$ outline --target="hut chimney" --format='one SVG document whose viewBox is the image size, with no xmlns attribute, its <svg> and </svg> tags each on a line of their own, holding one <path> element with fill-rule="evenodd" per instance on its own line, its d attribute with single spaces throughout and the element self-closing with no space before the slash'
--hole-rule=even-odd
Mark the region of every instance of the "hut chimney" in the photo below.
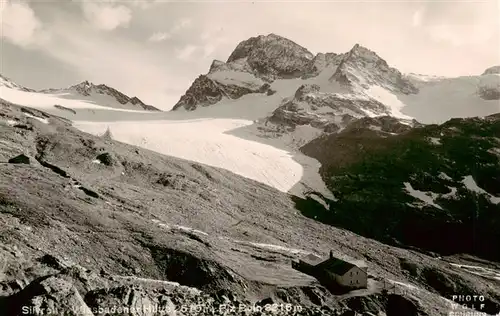
<svg viewBox="0 0 500 316">
<path fill-rule="evenodd" d="M 329 255 L 330 259 L 334 258 L 333 257 L 333 252 L 331 249 Z"/>
</svg>

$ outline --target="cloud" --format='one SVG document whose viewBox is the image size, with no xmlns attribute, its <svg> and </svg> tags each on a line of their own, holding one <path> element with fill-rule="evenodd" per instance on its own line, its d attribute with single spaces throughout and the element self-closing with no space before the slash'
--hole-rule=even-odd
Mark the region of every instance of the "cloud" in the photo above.
<svg viewBox="0 0 500 316">
<path fill-rule="evenodd" d="M 210 44 L 205 44 L 207 45 L 203 46 L 203 58 L 207 58 L 211 56 L 216 50 L 217 49 L 216 45 Z"/>
<path fill-rule="evenodd" d="M 172 34 L 165 32 L 157 32 L 153 34 L 152 34 L 148 40 L 152 42 L 159 42 L 163 41 L 172 37 Z"/>
<path fill-rule="evenodd" d="M 442 43 L 457 47 L 467 45 L 476 45 L 486 43 L 494 36 L 495 28 L 498 29 L 498 23 L 496 26 L 491 23 L 496 19 L 498 21 L 498 7 L 492 6 L 492 3 L 458 3 L 453 6 L 443 3 L 427 3 L 413 14 L 412 25 L 421 28 L 428 38 L 437 43 Z"/>
<path fill-rule="evenodd" d="M 41 29 L 42 25 L 40 21 L 35 14 L 35 13 L 28 4 L 19 2 L 13 3 L 9 1 L 2 1 L 0 4 L 0 31 L 1 37 L 9 41 L 13 44 L 20 46 L 27 46 L 36 42 L 38 33 Z"/>
<path fill-rule="evenodd" d="M 436 42 L 444 42 L 456 47 L 463 46 L 463 45 L 480 44 L 484 43 L 490 40 L 493 36 L 494 31 L 490 28 L 484 25 L 464 26 L 456 25 L 442 24 L 440 25 L 435 25 L 428 28 L 428 32 L 432 40 Z"/>
<path fill-rule="evenodd" d="M 203 51 L 203 58 L 209 58 L 215 54 L 218 51 L 222 45 L 228 43 L 229 39 L 223 35 L 223 27 L 217 28 L 207 28 L 200 34 L 200 38 L 203 44 L 201 48 Z"/>
<path fill-rule="evenodd" d="M 120 27 L 127 28 L 132 18 L 132 13 L 131 9 L 125 6 L 121 5 L 117 5 L 110 3 L 102 3 L 83 1 L 82 6 L 83 12 L 86 19 L 89 23 L 98 29 L 103 30 L 110 31 Z"/>
<path fill-rule="evenodd" d="M 172 30 L 173 32 L 177 32 L 183 29 L 190 27 L 192 24 L 192 20 L 188 18 L 185 18 L 181 19 L 175 24 L 173 29 Z"/>
<path fill-rule="evenodd" d="M 423 9 L 420 9 L 414 12 L 412 19 L 412 25 L 413 27 L 417 27 L 421 26 L 422 22 Z"/>
<path fill-rule="evenodd" d="M 195 45 L 187 44 L 189 45 L 187 45 L 180 49 L 176 49 L 176 57 L 181 60 L 183 61 L 187 61 L 191 60 L 195 52 L 199 50 L 200 47 Z"/>
<path fill-rule="evenodd" d="M 151 35 L 148 40 L 151 42 L 160 42 L 171 38 L 176 34 L 183 30 L 188 28 L 192 26 L 192 20 L 187 18 L 183 18 L 183 19 L 178 20 L 170 30 L 166 32 L 156 32 Z"/>
</svg>

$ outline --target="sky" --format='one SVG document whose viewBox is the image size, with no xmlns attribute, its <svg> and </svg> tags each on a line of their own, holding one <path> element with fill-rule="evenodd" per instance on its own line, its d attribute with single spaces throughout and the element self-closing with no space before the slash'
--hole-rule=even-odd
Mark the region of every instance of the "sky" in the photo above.
<svg viewBox="0 0 500 316">
<path fill-rule="evenodd" d="M 213 59 L 226 60 L 239 42 L 254 36 L 273 33 L 286 37 L 314 53 L 323 52 L 345 53 L 358 43 L 374 51 L 399 71 L 445 76 L 478 75 L 491 66 L 500 64 L 500 0 L 470 1 L 383 1 L 179 1 L 157 0 L 33 0 L 29 1 L 0 0 L 1 28 L 0 73 L 17 83 L 33 89 L 62 88 L 87 80 L 97 84 L 106 84 L 130 96 L 136 96 L 145 102 L 162 109 L 171 109 L 197 76 L 207 73 Z"/>
</svg>

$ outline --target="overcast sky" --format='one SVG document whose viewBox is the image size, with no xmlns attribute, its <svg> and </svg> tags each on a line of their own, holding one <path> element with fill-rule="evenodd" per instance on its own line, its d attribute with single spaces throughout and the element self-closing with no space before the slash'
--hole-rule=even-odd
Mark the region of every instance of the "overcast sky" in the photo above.
<svg viewBox="0 0 500 316">
<path fill-rule="evenodd" d="M 170 109 L 198 75 L 207 72 L 213 59 L 226 60 L 239 42 L 255 35 L 274 33 L 288 38 L 314 52 L 345 52 L 358 43 L 375 51 L 391 65 L 402 71 L 449 76 L 480 74 L 487 68 L 500 63 L 500 9 L 498 0 L 476 1 L 295 1 L 213 1 L 109 0 L 105 1 L 93 0 L 75 1 L 53 0 L 12 1 L 0 0 L 2 22 L 1 31 L 2 37 L 0 73 L 18 83 L 34 89 L 66 87 L 85 80 L 109 85 L 129 95 L 136 95 L 145 102 L 164 109 Z"/>
</svg>

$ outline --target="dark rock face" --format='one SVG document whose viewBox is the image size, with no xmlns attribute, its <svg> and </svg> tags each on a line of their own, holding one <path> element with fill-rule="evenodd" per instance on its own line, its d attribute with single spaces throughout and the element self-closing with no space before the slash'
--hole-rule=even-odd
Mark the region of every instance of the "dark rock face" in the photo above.
<svg viewBox="0 0 500 316">
<path fill-rule="evenodd" d="M 218 283 L 235 282 L 235 279 L 219 264 L 209 259 L 201 258 L 185 252 L 157 247 L 150 247 L 151 253 L 156 264 L 164 275 L 166 279 L 188 286 L 200 289 L 210 290 L 219 287 Z"/>
<path fill-rule="evenodd" d="M 390 67 L 385 60 L 378 56 L 375 52 L 356 44 L 343 58 L 334 74 L 330 80 L 334 80 L 342 84 L 352 88 L 360 87 L 366 89 L 370 85 L 379 85 L 391 91 L 407 94 L 411 94 L 418 93 L 418 89 L 396 69 Z"/>
<path fill-rule="evenodd" d="M 23 154 L 19 155 L 8 160 L 10 161 L 7 162 L 14 164 L 30 164 L 30 158 L 27 156 Z"/>
<path fill-rule="evenodd" d="M 183 107 L 187 110 L 193 110 L 200 106 L 206 106 L 214 104 L 220 101 L 224 95 L 224 93 L 215 82 L 210 79 L 205 75 L 200 75 L 193 83 L 190 87 L 173 108 L 174 111 L 178 108 Z"/>
<path fill-rule="evenodd" d="M 103 164 L 107 166 L 111 166 L 117 164 L 117 162 L 113 155 L 109 153 L 102 153 L 96 157 L 96 160 L 100 161 Z"/>
<path fill-rule="evenodd" d="M 199 106 L 205 107 L 216 103 L 220 101 L 225 97 L 231 99 L 237 99 L 245 95 L 252 93 L 267 93 L 270 89 L 269 84 L 264 84 L 260 87 L 256 88 L 252 88 L 234 84 L 223 84 L 213 79 L 206 75 L 201 75 L 195 80 L 191 86 L 175 105 L 172 110 L 175 110 L 182 107 L 189 111 L 195 110 Z"/>
<path fill-rule="evenodd" d="M 346 54 L 324 53 L 318 53 L 310 63 L 306 72 L 302 77 L 302 79 L 307 79 L 316 76 L 328 67 L 338 67 Z"/>
<path fill-rule="evenodd" d="M 303 75 L 309 65 L 313 55 L 308 50 L 289 40 L 274 34 L 269 34 L 271 35 L 254 37 L 240 43 L 229 57 L 227 63 L 233 62 L 239 59 L 245 59 L 256 75 L 266 77 L 272 80 L 278 78 L 297 78 Z"/>
<path fill-rule="evenodd" d="M 318 85 L 314 84 L 311 85 L 307 84 L 308 85 L 303 85 L 297 89 L 296 93 L 295 94 L 295 99 L 300 100 L 302 100 L 304 96 L 305 95 L 309 93 L 319 92 L 320 91 L 320 87 Z"/>
</svg>

